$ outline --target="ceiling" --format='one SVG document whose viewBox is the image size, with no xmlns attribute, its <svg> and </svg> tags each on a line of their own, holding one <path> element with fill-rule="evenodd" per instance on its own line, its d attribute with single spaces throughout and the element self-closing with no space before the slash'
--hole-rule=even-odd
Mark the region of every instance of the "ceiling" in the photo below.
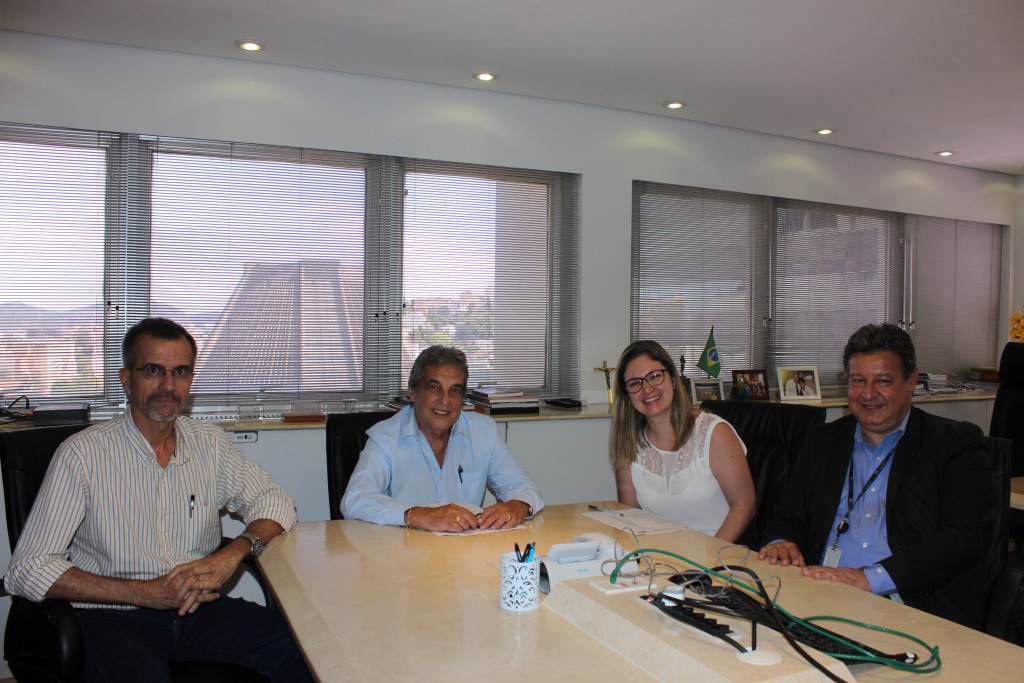
<svg viewBox="0 0 1024 683">
<path fill-rule="evenodd" d="M 0 28 L 83 40 L 505 92 L 679 118 L 956 165 L 1024 176 L 1024 0 L 451 0 L 0 0 Z M 266 42 L 262 53 L 244 53 L 233 44 L 244 37 Z M 473 73 L 491 70 L 500 77 L 488 85 L 474 81 Z M 660 105 L 676 98 L 688 105 L 673 113 Z M 837 131 L 827 139 L 814 133 L 823 126 Z M 956 151 L 946 160 L 934 155 L 939 149 Z"/>
</svg>

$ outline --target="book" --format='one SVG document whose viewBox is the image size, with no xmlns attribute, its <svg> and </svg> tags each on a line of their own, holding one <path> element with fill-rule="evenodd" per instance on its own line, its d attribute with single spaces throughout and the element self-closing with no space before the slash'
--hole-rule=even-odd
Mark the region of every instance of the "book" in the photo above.
<svg viewBox="0 0 1024 683">
<path fill-rule="evenodd" d="M 539 407 L 540 403 L 539 399 L 530 397 L 511 398 L 508 400 L 490 401 L 482 400 L 471 397 L 467 401 L 475 406 L 480 406 L 486 408 L 526 408 Z"/>
<path fill-rule="evenodd" d="M 495 386 L 480 386 L 470 392 L 470 396 L 475 395 L 489 399 L 524 396 L 523 392 L 512 389 Z"/>
<path fill-rule="evenodd" d="M 499 415 L 534 414 L 539 414 L 540 410 L 539 402 L 526 405 L 520 404 L 491 406 L 480 404 L 475 404 L 475 411 L 492 416 Z"/>
<path fill-rule="evenodd" d="M 539 398 L 522 394 L 515 396 L 497 396 L 485 397 L 471 394 L 467 396 L 467 400 L 480 403 L 494 404 L 507 403 L 520 403 L 527 402 L 534 403 L 539 402 Z"/>
</svg>

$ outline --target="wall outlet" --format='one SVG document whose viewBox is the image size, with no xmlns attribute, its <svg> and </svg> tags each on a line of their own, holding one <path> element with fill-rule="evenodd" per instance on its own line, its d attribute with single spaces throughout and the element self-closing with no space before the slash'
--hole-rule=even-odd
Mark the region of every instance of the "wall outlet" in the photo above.
<svg viewBox="0 0 1024 683">
<path fill-rule="evenodd" d="M 258 431 L 240 431 L 231 433 L 231 440 L 235 443 L 252 443 L 258 440 Z"/>
</svg>

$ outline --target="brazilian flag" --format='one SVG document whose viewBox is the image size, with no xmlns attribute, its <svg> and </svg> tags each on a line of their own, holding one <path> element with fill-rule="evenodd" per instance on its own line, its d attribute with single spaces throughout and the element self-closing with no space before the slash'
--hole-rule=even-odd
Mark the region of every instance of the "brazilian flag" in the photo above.
<svg viewBox="0 0 1024 683">
<path fill-rule="evenodd" d="M 696 365 L 700 369 L 712 376 L 718 378 L 721 368 L 719 360 L 719 355 L 713 333 L 715 328 L 712 327 L 704 349 Z"/>
</svg>

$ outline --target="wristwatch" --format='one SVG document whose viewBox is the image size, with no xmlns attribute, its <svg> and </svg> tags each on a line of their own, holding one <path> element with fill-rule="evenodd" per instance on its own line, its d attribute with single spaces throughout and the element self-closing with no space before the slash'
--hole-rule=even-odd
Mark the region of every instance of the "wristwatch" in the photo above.
<svg viewBox="0 0 1024 683">
<path fill-rule="evenodd" d="M 257 535 L 250 533 L 241 533 L 238 538 L 244 538 L 250 541 L 251 545 L 248 557 L 254 559 L 259 557 L 265 549 L 265 544 Z"/>
</svg>

